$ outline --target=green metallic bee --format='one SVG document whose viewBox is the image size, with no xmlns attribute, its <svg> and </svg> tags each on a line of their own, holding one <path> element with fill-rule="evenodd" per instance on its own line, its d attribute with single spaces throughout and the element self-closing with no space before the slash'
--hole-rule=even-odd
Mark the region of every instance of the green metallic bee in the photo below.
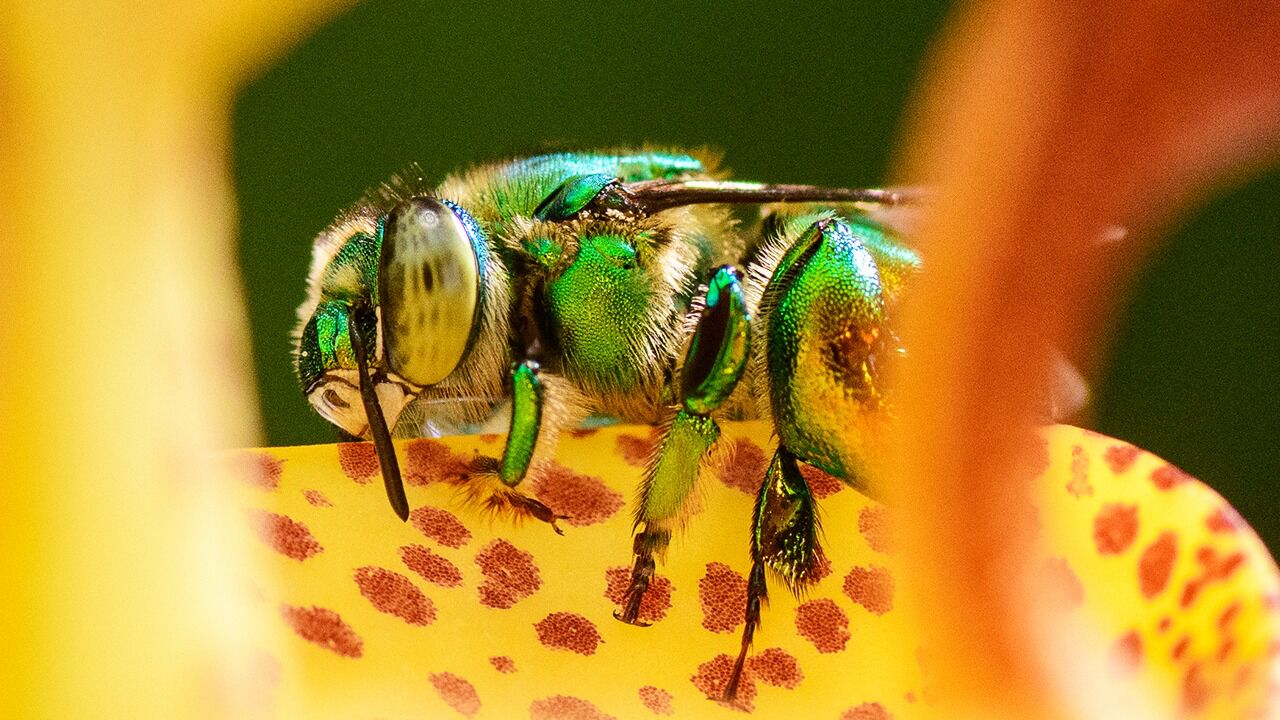
<svg viewBox="0 0 1280 720">
<path fill-rule="evenodd" d="M 485 422 L 509 403 L 509 430 L 502 456 L 479 468 L 468 487 L 481 503 L 555 523 L 558 516 L 519 487 L 524 479 L 537 476 L 552 458 L 558 434 L 592 414 L 663 426 L 664 431 L 637 495 L 632 580 L 619 619 L 636 625 L 642 598 L 717 444 L 720 418 L 770 419 L 779 443 L 759 490 L 752 519 L 746 624 L 725 699 L 733 699 L 767 592 L 765 568 L 770 566 L 796 593 L 811 582 L 822 559 L 815 502 L 799 467 L 808 463 L 871 495 L 893 409 L 883 377 L 901 351 L 890 324 L 895 303 L 919 267 L 919 257 L 863 211 L 915 201 L 902 192 L 729 182 L 710 159 L 676 152 L 634 151 L 545 155 L 476 167 L 428 189 L 419 178 L 395 179 L 342 215 L 316 239 L 307 300 L 299 311 L 297 372 L 313 408 L 349 435 L 374 439 L 392 507 L 403 520 L 409 513 L 388 428 L 403 436 Z M 759 217 L 743 222 L 731 205 L 760 205 Z"/>
</svg>

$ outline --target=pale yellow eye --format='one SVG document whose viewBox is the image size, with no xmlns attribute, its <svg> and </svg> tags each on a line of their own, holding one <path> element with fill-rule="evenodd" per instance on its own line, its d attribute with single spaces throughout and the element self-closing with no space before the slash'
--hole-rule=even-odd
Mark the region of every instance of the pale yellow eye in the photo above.
<svg viewBox="0 0 1280 720">
<path fill-rule="evenodd" d="M 397 206 L 385 219 L 382 241 L 379 292 L 388 369 L 416 385 L 429 386 L 444 380 L 465 357 L 479 320 L 480 266 L 468 229 L 451 207 L 437 200 L 419 197 Z"/>
</svg>

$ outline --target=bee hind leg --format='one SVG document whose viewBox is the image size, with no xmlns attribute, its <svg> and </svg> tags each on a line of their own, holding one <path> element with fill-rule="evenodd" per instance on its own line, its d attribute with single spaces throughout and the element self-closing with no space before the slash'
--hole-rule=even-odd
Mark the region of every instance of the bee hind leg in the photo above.
<svg viewBox="0 0 1280 720">
<path fill-rule="evenodd" d="M 767 602 L 766 566 L 773 569 L 784 581 L 793 593 L 797 594 L 814 579 L 824 556 L 818 541 L 819 525 L 813 496 L 799 469 L 795 456 L 784 447 L 778 447 L 758 493 L 752 522 L 750 551 L 752 566 L 748 580 L 745 622 L 738 655 L 721 699 L 729 703 L 735 699 L 755 632 L 760 625 L 762 608 Z"/>
</svg>

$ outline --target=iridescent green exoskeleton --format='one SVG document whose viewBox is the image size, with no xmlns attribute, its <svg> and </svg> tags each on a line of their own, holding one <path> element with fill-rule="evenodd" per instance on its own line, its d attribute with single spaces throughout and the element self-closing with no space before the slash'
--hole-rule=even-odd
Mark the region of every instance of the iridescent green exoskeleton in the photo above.
<svg viewBox="0 0 1280 720">
<path fill-rule="evenodd" d="M 560 432 L 593 415 L 664 425 L 663 436 L 645 473 L 636 504 L 632 578 L 618 619 L 635 624 L 655 566 L 688 513 L 688 502 L 716 450 L 723 418 L 770 418 L 778 440 L 751 517 L 750 571 L 746 626 L 725 698 L 733 699 L 767 591 L 764 569 L 772 568 L 794 592 L 810 583 L 821 560 L 815 502 L 800 467 L 810 464 L 872 494 L 893 407 L 883 376 L 901 351 L 891 327 L 895 303 L 919 266 L 918 257 L 864 212 L 871 208 L 909 203 L 914 197 L 899 192 L 732 182 L 709 160 L 678 152 L 634 151 L 553 154 L 476 167 L 429 188 L 416 178 L 394 180 L 351 208 L 316 240 L 307 301 L 299 311 L 297 370 L 311 405 L 348 434 L 375 440 L 392 505 L 402 519 L 408 512 L 388 428 L 401 435 L 437 434 L 506 417 L 507 437 L 502 457 L 477 460 L 468 488 L 481 503 L 556 524 L 557 515 L 521 489 L 548 466 Z M 758 206 L 751 221 L 734 215 L 731 206 Z"/>
</svg>

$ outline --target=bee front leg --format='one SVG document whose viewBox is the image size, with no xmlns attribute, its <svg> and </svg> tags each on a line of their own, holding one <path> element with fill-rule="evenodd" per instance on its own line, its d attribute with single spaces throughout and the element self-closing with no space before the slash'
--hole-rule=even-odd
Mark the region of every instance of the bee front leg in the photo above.
<svg viewBox="0 0 1280 720">
<path fill-rule="evenodd" d="M 579 395 L 564 378 L 541 372 L 538 362 L 526 360 L 512 364 L 512 404 L 509 430 L 501 460 L 488 459 L 490 472 L 468 485 L 469 492 L 488 510 L 507 511 L 546 522 L 559 534 L 563 534 L 556 521 L 567 517 L 557 514 L 545 504 L 517 489 L 527 476 L 536 474 L 553 453 L 560 428 L 579 420 L 586 413 Z"/>
<path fill-rule="evenodd" d="M 665 432 L 656 454 L 646 471 L 635 516 L 634 561 L 630 583 L 620 611 L 614 614 L 617 619 L 631 624 L 644 625 L 639 619 L 641 604 L 655 570 L 655 555 L 661 557 L 681 519 L 709 451 L 720 436 L 720 428 L 710 414 L 729 397 L 740 379 L 749 354 L 749 318 L 740 280 L 732 265 L 718 268 L 709 281 L 702 310 L 681 370 L 680 390 L 682 405 Z"/>
</svg>

